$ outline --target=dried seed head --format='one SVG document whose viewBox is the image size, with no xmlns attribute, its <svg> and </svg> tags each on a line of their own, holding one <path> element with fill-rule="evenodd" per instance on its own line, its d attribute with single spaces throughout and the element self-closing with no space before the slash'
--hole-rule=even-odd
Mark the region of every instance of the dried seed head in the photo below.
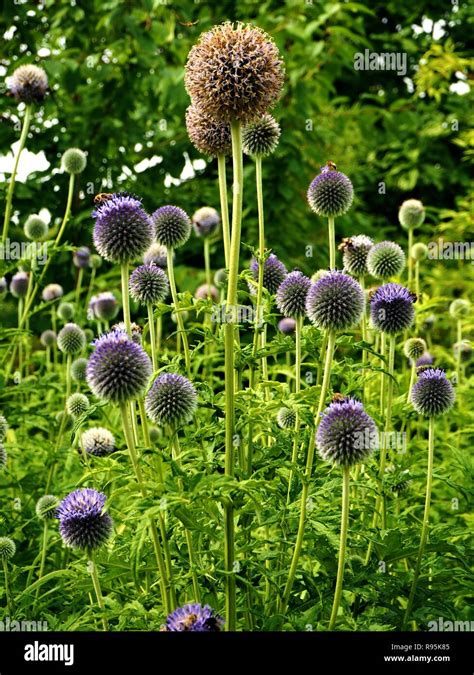
<svg viewBox="0 0 474 675">
<path fill-rule="evenodd" d="M 32 64 L 27 64 L 19 67 L 14 71 L 9 84 L 9 88 L 16 100 L 29 104 L 42 102 L 48 90 L 48 79 L 46 73 L 42 68 Z"/>
<path fill-rule="evenodd" d="M 212 117 L 201 110 L 195 105 L 190 105 L 186 112 L 186 126 L 189 138 L 198 151 L 205 155 L 213 157 L 230 155 L 232 149 L 230 125 L 226 122 L 217 121 Z"/>
</svg>

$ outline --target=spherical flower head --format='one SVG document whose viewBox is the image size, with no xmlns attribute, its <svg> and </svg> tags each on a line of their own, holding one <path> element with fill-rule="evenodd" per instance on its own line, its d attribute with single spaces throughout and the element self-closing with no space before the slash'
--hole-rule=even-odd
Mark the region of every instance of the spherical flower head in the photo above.
<svg viewBox="0 0 474 675">
<path fill-rule="evenodd" d="M 453 386 L 446 376 L 444 371 L 440 369 L 429 368 L 420 374 L 417 381 L 413 387 L 411 395 L 411 401 L 414 408 L 419 414 L 428 417 L 432 417 L 444 414 L 453 406 L 455 398 L 455 394 Z"/>
<path fill-rule="evenodd" d="M 7 465 L 8 461 L 8 455 L 6 450 L 2 442 L 0 440 L 0 470 L 4 469 Z"/>
<path fill-rule="evenodd" d="M 140 258 L 153 242 L 155 231 L 152 220 L 144 210 L 140 201 L 132 196 L 121 194 L 115 194 L 97 208 L 93 215 L 95 222 L 93 237 L 94 244 L 99 254 L 109 262 L 125 263 Z"/>
<path fill-rule="evenodd" d="M 4 561 L 12 558 L 15 554 L 16 550 L 16 546 L 13 540 L 7 537 L 3 536 L 0 539 L 0 560 Z"/>
<path fill-rule="evenodd" d="M 427 245 L 421 242 L 417 242 L 411 247 L 410 254 L 411 258 L 417 261 L 425 260 L 428 256 L 428 249 Z"/>
<path fill-rule="evenodd" d="M 86 377 L 87 359 L 82 357 L 73 361 L 71 365 L 71 376 L 74 381 L 79 382 L 85 381 Z"/>
<path fill-rule="evenodd" d="M 137 324 L 131 321 L 131 338 L 134 343 L 141 345 L 142 343 L 142 328 Z M 112 326 L 112 331 L 124 332 L 125 334 L 127 331 L 126 326 L 124 322 L 120 322 Z"/>
<path fill-rule="evenodd" d="M 192 217 L 192 223 L 195 234 L 200 237 L 206 237 L 211 235 L 216 231 L 220 224 L 220 216 L 217 210 L 211 207 L 204 206 L 197 210 Z"/>
<path fill-rule="evenodd" d="M 314 178 L 308 189 L 307 196 L 308 202 L 312 210 L 318 215 L 326 217 L 335 217 L 340 216 L 347 212 L 351 206 L 353 199 L 353 187 L 349 178 L 344 174 L 328 166 L 321 168 L 321 173 Z"/>
<path fill-rule="evenodd" d="M 68 323 L 59 331 L 57 338 L 57 345 L 61 352 L 72 355 L 79 353 L 84 349 L 86 341 L 84 331 L 76 324 L 72 323 Z"/>
<path fill-rule="evenodd" d="M 73 418 L 77 418 L 84 414 L 89 408 L 89 402 L 88 397 L 81 393 L 74 393 L 67 399 L 66 403 L 66 407 L 67 411 Z"/>
<path fill-rule="evenodd" d="M 272 115 L 266 113 L 260 118 L 250 123 L 243 129 L 242 136 L 243 150 L 246 154 L 258 157 L 264 157 L 273 153 L 278 145 L 279 140 L 281 133 L 280 127 Z"/>
<path fill-rule="evenodd" d="M 207 299 L 209 296 L 214 302 L 218 302 L 219 298 L 219 290 L 214 286 L 206 283 L 199 286 L 194 293 L 194 297 L 199 300 L 200 299 Z"/>
<path fill-rule="evenodd" d="M 309 289 L 311 285 L 311 280 L 299 271 L 294 271 L 289 273 L 277 289 L 276 296 L 276 303 L 279 310 L 285 317 L 301 317 L 305 314 L 306 300 Z"/>
<path fill-rule="evenodd" d="M 361 277 L 367 274 L 367 260 L 368 254 L 374 244 L 370 237 L 363 235 L 356 235 L 356 236 L 344 239 L 339 247 L 343 254 L 344 271 L 356 277 Z"/>
<path fill-rule="evenodd" d="M 0 415 L 0 441 L 3 441 L 5 438 L 9 427 L 8 424 L 7 420 L 4 415 Z"/>
<path fill-rule="evenodd" d="M 185 119 L 187 132 L 190 140 L 197 150 L 203 154 L 213 157 L 230 155 L 232 147 L 230 125 L 226 122 L 217 121 L 194 105 L 190 105 L 186 111 Z"/>
<path fill-rule="evenodd" d="M 83 151 L 78 148 L 69 148 L 63 153 L 62 158 L 62 167 L 67 173 L 76 175 L 82 173 L 86 167 L 87 161 L 86 155 Z"/>
<path fill-rule="evenodd" d="M 185 87 L 194 104 L 206 114 L 221 122 L 239 121 L 245 124 L 259 118 L 275 105 L 280 97 L 284 80 L 284 67 L 277 48 L 269 35 L 259 28 L 249 25 L 226 22 L 201 35 L 198 42 L 189 53 L 185 70 Z"/>
<path fill-rule="evenodd" d="M 263 286 L 267 289 L 270 294 L 275 294 L 281 284 L 287 275 L 287 269 L 283 263 L 279 260 L 275 254 L 271 253 L 265 261 L 263 269 Z M 255 281 L 258 281 L 259 271 L 259 264 L 256 259 L 252 259 L 250 266 Z M 251 289 L 254 294 L 255 290 L 252 285 Z"/>
<path fill-rule="evenodd" d="M 115 440 L 113 434 L 105 428 L 98 427 L 94 427 L 89 429 L 82 434 L 82 446 L 87 454 L 98 456 L 104 456 L 110 454 L 115 451 Z"/>
<path fill-rule="evenodd" d="M 296 321 L 292 318 L 287 317 L 282 319 L 278 322 L 278 329 L 285 335 L 293 335 L 296 330 Z"/>
<path fill-rule="evenodd" d="M 158 266 L 163 268 L 167 268 L 167 251 L 166 247 L 160 244 L 153 243 L 146 251 L 143 257 L 143 262 L 147 265 L 153 263 Z"/>
<path fill-rule="evenodd" d="M 165 373 L 156 378 L 145 399 L 145 408 L 148 415 L 153 422 L 159 426 L 170 425 L 174 427 L 181 425 L 190 420 L 193 416 L 197 406 L 197 393 L 192 383 L 185 377 L 181 375 L 173 373 Z"/>
<path fill-rule="evenodd" d="M 61 536 L 66 545 L 72 548 L 89 551 L 97 549 L 107 542 L 111 534 L 113 525 L 112 520 L 108 514 L 104 511 L 106 496 L 98 491 L 88 488 L 81 488 L 69 494 L 59 505 L 57 515 L 59 520 Z"/>
<path fill-rule="evenodd" d="M 415 361 L 419 358 L 426 352 L 427 346 L 425 340 L 421 338 L 416 337 L 407 339 L 405 342 L 403 348 L 404 353 L 407 358 L 413 361 Z"/>
<path fill-rule="evenodd" d="M 41 241 L 47 237 L 48 231 L 48 226 L 44 220 L 40 216 L 36 214 L 32 214 L 26 219 L 24 226 L 24 231 L 25 235 L 29 240 L 34 241 Z"/>
<path fill-rule="evenodd" d="M 60 284 L 53 283 L 46 285 L 42 292 L 42 299 L 46 302 L 52 301 L 62 297 L 64 292 L 63 288 Z"/>
<path fill-rule="evenodd" d="M 323 459 L 333 464 L 345 467 L 350 467 L 365 460 L 371 453 L 377 445 L 377 429 L 374 421 L 365 411 L 361 402 L 347 398 L 335 401 L 324 411 L 317 433 L 317 446 Z"/>
<path fill-rule="evenodd" d="M 27 294 L 29 282 L 29 274 L 23 271 L 19 271 L 13 275 L 10 284 L 10 291 L 15 298 L 24 298 Z"/>
<path fill-rule="evenodd" d="M 36 514 L 39 519 L 44 520 L 50 520 L 55 518 L 59 504 L 59 500 L 56 496 L 52 495 L 44 495 L 37 501 L 36 506 Z"/>
<path fill-rule="evenodd" d="M 0 277 L 0 297 L 4 296 L 7 292 L 8 290 L 8 285 L 7 281 L 5 277 Z"/>
<path fill-rule="evenodd" d="M 47 329 L 41 333 L 40 340 L 41 344 L 45 347 L 51 347 L 55 345 L 57 337 L 55 332 L 49 329 Z"/>
<path fill-rule="evenodd" d="M 150 426 L 149 431 L 150 441 L 153 443 L 157 443 L 161 436 L 161 430 L 154 426 Z"/>
<path fill-rule="evenodd" d="M 100 268 L 102 264 L 102 258 L 98 255 L 93 253 L 90 257 L 90 267 L 94 270 L 96 270 Z"/>
<path fill-rule="evenodd" d="M 413 305 L 415 297 L 409 290 L 400 284 L 392 283 L 387 283 L 376 290 L 371 299 L 370 306 L 370 313 L 373 326 L 378 330 L 390 335 L 394 335 L 408 329 L 413 323 L 415 314 Z"/>
<path fill-rule="evenodd" d="M 65 321 L 69 321 L 73 318 L 75 313 L 75 309 L 73 304 L 68 302 L 62 302 L 57 309 L 57 313 L 60 318 Z"/>
<path fill-rule="evenodd" d="M 94 297 L 93 310 L 95 316 L 100 320 L 111 321 L 117 316 L 119 310 L 119 306 L 116 298 L 112 292 L 105 291 Z"/>
<path fill-rule="evenodd" d="M 306 303 L 306 313 L 311 322 L 318 327 L 330 331 L 344 331 L 356 325 L 361 319 L 365 305 L 365 298 L 364 293 L 360 285 L 356 280 L 342 272 L 336 270 L 328 273 L 312 284 L 308 292 Z"/>
<path fill-rule="evenodd" d="M 428 351 L 424 351 L 422 355 L 416 359 L 415 365 L 417 369 L 431 366 L 434 362 L 434 358 L 432 354 Z"/>
<path fill-rule="evenodd" d="M 153 263 L 148 264 L 144 264 L 135 269 L 130 277 L 129 284 L 129 290 L 132 298 L 142 304 L 147 305 L 153 305 L 164 301 L 169 292 L 169 284 L 167 276 L 163 269 Z"/>
<path fill-rule="evenodd" d="M 90 266 L 91 253 L 89 248 L 84 246 L 79 248 L 73 252 L 73 263 L 77 268 L 82 269 L 86 268 Z"/>
<path fill-rule="evenodd" d="M 226 269 L 222 268 L 216 271 L 214 275 L 214 283 L 216 287 L 220 288 L 224 287 L 227 282 L 228 278 L 228 274 Z"/>
<path fill-rule="evenodd" d="M 86 373 L 86 378 L 89 386 L 96 397 L 102 400 L 121 404 L 136 398 L 141 395 L 152 372 L 151 360 L 141 346 L 130 340 L 125 332 L 113 331 L 96 340 L 96 349 L 89 358 Z"/>
<path fill-rule="evenodd" d="M 42 102 L 48 90 L 48 79 L 46 73 L 42 68 L 32 64 L 27 64 L 19 67 L 14 71 L 9 84 L 9 88 L 16 100 L 28 104 Z"/>
<path fill-rule="evenodd" d="M 420 226 L 423 222 L 425 218 L 425 212 L 424 207 L 421 201 L 414 199 L 410 199 L 403 202 L 399 210 L 399 221 L 404 229 L 411 229 Z"/>
<path fill-rule="evenodd" d="M 388 241 L 384 241 L 374 245 L 368 253 L 367 262 L 367 267 L 370 274 L 374 277 L 380 279 L 387 279 L 394 276 L 398 276 L 404 269 L 406 262 L 405 254 L 402 248 L 394 242 Z"/>
<path fill-rule="evenodd" d="M 463 341 L 457 342 L 453 345 L 453 354 L 456 359 L 460 357 L 461 362 L 465 363 L 471 360 L 473 351 L 472 344 L 466 340 L 461 340 Z"/>
<path fill-rule="evenodd" d="M 189 238 L 191 231 L 191 220 L 184 210 L 176 206 L 171 205 L 167 205 L 157 209 L 152 215 L 153 222 L 156 229 L 156 238 L 159 243 L 168 248 L 177 248 L 185 244 Z"/>
<path fill-rule="evenodd" d="M 467 299 L 457 298 L 451 302 L 449 308 L 449 312 L 452 318 L 458 320 L 464 318 L 469 315 L 471 308 L 471 303 Z"/>
<path fill-rule="evenodd" d="M 215 613 L 213 609 L 208 605 L 204 606 L 197 604 L 188 604 L 175 610 L 167 617 L 165 631 L 176 632 L 183 632 L 187 631 L 194 632 L 220 632 L 225 624 L 222 617 Z"/>
<path fill-rule="evenodd" d="M 278 410 L 277 417 L 277 422 L 279 427 L 283 429 L 294 429 L 296 421 L 296 412 L 292 409 L 286 407 L 282 407 Z"/>
</svg>

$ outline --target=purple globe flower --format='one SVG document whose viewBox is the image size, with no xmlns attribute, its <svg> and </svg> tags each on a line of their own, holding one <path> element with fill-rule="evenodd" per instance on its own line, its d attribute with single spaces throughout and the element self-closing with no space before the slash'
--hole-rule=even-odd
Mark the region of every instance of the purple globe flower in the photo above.
<svg viewBox="0 0 474 675">
<path fill-rule="evenodd" d="M 41 102 L 44 98 L 48 90 L 48 79 L 46 73 L 42 68 L 32 64 L 26 64 L 19 67 L 14 71 L 9 84 L 9 88 L 16 100 L 28 104 Z"/>
<path fill-rule="evenodd" d="M 78 268 L 85 268 L 89 267 L 90 263 L 91 254 L 89 248 L 84 246 L 79 248 L 73 252 L 73 264 Z"/>
<path fill-rule="evenodd" d="M 165 631 L 178 632 L 192 631 L 193 632 L 220 632 L 224 625 L 222 617 L 215 613 L 213 609 L 208 605 L 203 606 L 199 603 L 186 605 L 175 610 L 167 617 Z"/>
<path fill-rule="evenodd" d="M 42 298 L 45 302 L 52 301 L 59 298 L 63 296 L 64 291 L 61 285 L 54 283 L 46 285 L 42 292 Z"/>
<path fill-rule="evenodd" d="M 61 536 L 66 545 L 72 548 L 90 551 L 100 548 L 111 536 L 113 524 L 111 517 L 104 511 L 106 496 L 96 490 L 88 488 L 81 488 L 69 494 L 60 504 L 57 511 Z"/>
<path fill-rule="evenodd" d="M 279 260 L 275 254 L 271 253 L 265 261 L 264 263 L 263 280 L 263 286 L 267 289 L 270 294 L 275 294 L 281 284 L 287 275 L 287 269 L 283 263 Z M 258 282 L 259 265 L 256 259 L 252 259 L 250 266 L 254 279 Z M 251 285 L 251 292 L 255 294 L 255 288 Z"/>
<path fill-rule="evenodd" d="M 86 373 L 86 378 L 89 386 L 96 397 L 102 400 L 109 401 L 120 404 L 133 399 L 141 395 L 152 372 L 151 360 L 141 346 L 130 340 L 125 332 L 113 331 L 95 340 L 95 350 L 89 358 Z"/>
<path fill-rule="evenodd" d="M 276 304 L 281 313 L 286 317 L 302 317 L 305 313 L 306 299 L 311 284 L 311 280 L 299 271 L 294 271 L 289 273 L 277 289 L 276 296 Z"/>
<path fill-rule="evenodd" d="M 453 406 L 455 398 L 455 394 L 453 386 L 446 376 L 444 371 L 440 369 L 429 368 L 421 373 L 412 390 L 411 401 L 414 408 L 419 414 L 429 417 L 437 416 L 445 413 Z"/>
<path fill-rule="evenodd" d="M 425 351 L 418 359 L 417 357 L 415 364 L 416 368 L 431 366 L 434 362 L 434 358 L 432 354 L 427 351 Z"/>
<path fill-rule="evenodd" d="M 143 261 L 146 265 L 153 263 L 158 266 L 163 268 L 167 268 L 167 251 L 166 247 L 162 245 L 157 243 L 153 243 L 145 253 L 143 257 Z"/>
<path fill-rule="evenodd" d="M 364 460 L 377 446 L 377 429 L 374 421 L 365 411 L 362 404 L 358 401 L 348 398 L 332 402 L 324 412 L 317 433 L 317 446 L 323 459 L 334 464 L 344 466 L 351 466 Z"/>
<path fill-rule="evenodd" d="M 414 320 L 414 310 L 413 305 L 415 297 L 408 289 L 401 285 L 396 283 L 387 283 L 376 290 L 371 299 L 370 304 L 370 313 L 372 323 L 376 329 L 390 335 L 392 335 L 402 332 L 410 327 Z"/>
<path fill-rule="evenodd" d="M 291 335 L 295 333 L 296 327 L 296 323 L 295 319 L 291 318 L 285 318 L 280 320 L 278 324 L 278 328 L 283 334 L 287 335 Z"/>
<path fill-rule="evenodd" d="M 195 234 L 199 237 L 204 237 L 212 235 L 216 231 L 220 224 L 220 217 L 218 211 L 211 207 L 204 206 L 197 210 L 192 217 L 192 223 Z"/>
<path fill-rule="evenodd" d="M 29 282 L 29 277 L 28 273 L 23 271 L 18 271 L 12 278 L 10 284 L 10 291 L 15 298 L 24 298 L 27 294 Z"/>
<path fill-rule="evenodd" d="M 344 239 L 339 247 L 343 254 L 344 271 L 356 277 L 364 276 L 367 272 L 367 260 L 368 254 L 373 245 L 373 240 L 365 235 L 356 235 L 356 236 Z"/>
<path fill-rule="evenodd" d="M 361 319 L 365 305 L 365 296 L 360 284 L 353 278 L 340 271 L 335 270 L 328 273 L 312 284 L 307 295 L 306 308 L 306 313 L 313 324 L 322 329 L 333 331 L 344 331 L 356 325 Z"/>
<path fill-rule="evenodd" d="M 97 319 L 108 321 L 112 320 L 117 316 L 119 309 L 118 301 L 112 292 L 107 292 L 100 293 L 92 299 L 95 300 L 89 304 L 90 309 L 92 305 L 93 312 Z"/>
<path fill-rule="evenodd" d="M 117 262 L 122 263 L 131 261 L 141 257 L 151 244 L 155 233 L 152 220 L 144 210 L 140 201 L 128 195 L 115 194 L 97 208 L 92 215 L 96 220 L 93 235 L 94 244 L 99 254 L 110 262 Z"/>
<path fill-rule="evenodd" d="M 145 408 L 148 415 L 152 421 L 160 426 L 168 425 L 177 426 L 191 419 L 197 407 L 197 393 L 192 383 L 185 377 L 181 375 L 173 373 L 164 373 L 157 378 L 148 392 L 145 399 Z"/>
<path fill-rule="evenodd" d="M 176 206 L 170 205 L 166 205 L 158 209 L 151 215 L 156 229 L 156 239 L 158 243 L 170 248 L 176 248 L 184 245 L 189 238 L 191 231 L 191 220 L 184 210 Z"/>
<path fill-rule="evenodd" d="M 131 297 L 135 300 L 142 304 L 149 305 L 153 305 L 164 301 L 169 291 L 169 283 L 165 271 L 153 263 L 142 265 L 135 269 L 132 274 L 129 281 L 129 288 Z"/>
<path fill-rule="evenodd" d="M 308 202 L 312 210 L 318 215 L 328 217 L 334 217 L 342 215 L 348 211 L 353 201 L 353 187 L 349 178 L 341 172 L 337 171 L 332 163 L 329 163 L 321 169 L 321 173 L 314 178 L 308 189 L 307 196 Z"/>
</svg>

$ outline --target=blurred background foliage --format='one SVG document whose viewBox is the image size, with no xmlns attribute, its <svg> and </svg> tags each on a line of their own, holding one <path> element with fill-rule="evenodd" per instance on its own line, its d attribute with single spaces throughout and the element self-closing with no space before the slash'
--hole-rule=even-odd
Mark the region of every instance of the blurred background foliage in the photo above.
<svg viewBox="0 0 474 675">
<path fill-rule="evenodd" d="M 126 189 L 141 196 L 149 212 L 166 203 L 176 203 L 191 213 L 205 203 L 218 207 L 216 163 L 200 156 L 188 140 L 183 117 L 189 101 L 183 82 L 185 58 L 201 32 L 226 19 L 257 23 L 274 37 L 284 58 L 287 74 L 284 94 L 274 114 L 282 126 L 282 138 L 275 155 L 264 162 L 267 242 L 289 267 L 298 266 L 310 274 L 326 263 L 326 223 L 308 210 L 305 194 L 309 182 L 329 158 L 353 180 L 356 198 L 351 212 L 336 221 L 337 239 L 359 233 L 406 242 L 397 220 L 398 205 L 409 196 L 421 199 L 428 208 L 422 238 L 427 242 L 441 232 L 445 239 L 464 240 L 472 230 L 469 168 L 473 155 L 474 134 L 469 129 L 470 99 L 467 42 L 471 19 L 468 3 L 440 0 L 409 2 L 324 2 L 320 0 L 201 1 L 131 0 L 46 0 L 42 2 L 5 1 L 0 23 L 3 36 L 0 62 L 2 79 L 23 63 L 37 62 L 47 70 L 52 92 L 36 114 L 27 146 L 32 153 L 44 152 L 50 168 L 30 174 L 26 183 L 17 183 L 11 239 L 23 239 L 21 226 L 28 215 L 46 207 L 57 222 L 64 210 L 68 177 L 59 170 L 60 156 L 71 145 L 88 152 L 88 165 L 79 182 L 67 239 L 72 243 L 92 245 L 91 203 L 96 192 Z M 354 55 L 363 51 L 407 53 L 407 72 L 355 70 Z M 256 246 L 256 203 L 252 160 L 245 160 L 244 243 Z M 0 153 L 6 155 L 18 137 L 18 112 L 14 99 L 1 95 Z M 201 242 L 194 239 L 178 253 L 182 283 L 193 290 L 197 281 L 192 271 L 202 266 Z M 456 272 L 463 261 L 450 263 L 455 273 L 441 279 L 459 294 L 466 279 Z M 69 264 L 51 274 L 69 288 L 66 277 L 75 273 Z M 224 264 L 220 247 L 213 260 L 214 269 Z"/>
</svg>

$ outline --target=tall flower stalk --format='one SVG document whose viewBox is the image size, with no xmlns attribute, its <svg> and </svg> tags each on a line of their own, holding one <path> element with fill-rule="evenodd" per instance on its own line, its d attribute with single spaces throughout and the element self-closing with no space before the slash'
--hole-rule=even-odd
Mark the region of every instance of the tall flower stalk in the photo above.
<svg viewBox="0 0 474 675">
<path fill-rule="evenodd" d="M 13 196 L 20 157 L 25 145 L 31 121 L 32 113 L 32 104 L 26 104 L 22 126 L 18 150 L 15 157 L 12 173 L 10 179 L 6 201 L 4 218 L 2 236 L 2 243 L 5 243 L 8 237 L 8 233 L 11 214 Z"/>
</svg>

